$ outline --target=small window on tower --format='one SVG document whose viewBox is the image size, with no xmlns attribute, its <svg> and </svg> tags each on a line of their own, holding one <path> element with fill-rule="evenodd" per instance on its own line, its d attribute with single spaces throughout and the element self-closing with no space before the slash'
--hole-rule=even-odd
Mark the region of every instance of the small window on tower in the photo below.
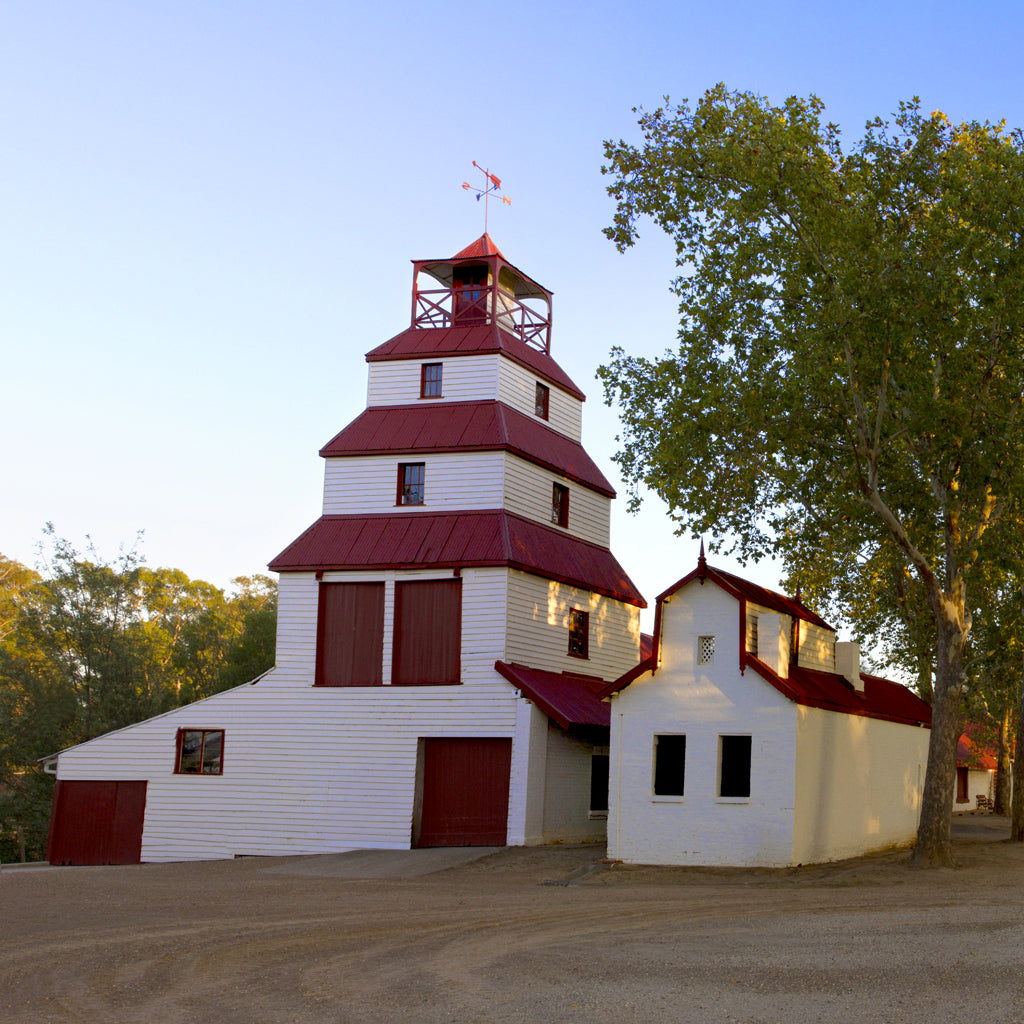
<svg viewBox="0 0 1024 1024">
<path fill-rule="evenodd" d="M 398 464 L 398 490 L 396 504 L 401 505 L 423 505 L 425 498 L 425 463 Z"/>
<path fill-rule="evenodd" d="M 426 363 L 421 366 L 421 398 L 442 398 L 442 363 Z"/>
<path fill-rule="evenodd" d="M 554 482 L 553 486 L 551 520 L 554 524 L 564 527 L 568 527 L 569 515 L 569 491 L 567 487 Z"/>
<path fill-rule="evenodd" d="M 549 419 L 549 388 L 539 382 L 536 383 L 535 404 L 535 415 L 545 420 Z"/>
<path fill-rule="evenodd" d="M 584 659 L 589 659 L 589 613 L 579 609 L 570 610 L 568 654 L 573 657 Z"/>
</svg>

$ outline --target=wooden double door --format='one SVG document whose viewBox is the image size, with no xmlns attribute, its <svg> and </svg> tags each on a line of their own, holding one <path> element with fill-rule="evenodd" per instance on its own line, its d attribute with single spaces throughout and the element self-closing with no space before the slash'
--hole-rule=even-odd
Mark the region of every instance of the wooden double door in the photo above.
<svg viewBox="0 0 1024 1024">
<path fill-rule="evenodd" d="M 47 857 L 51 864 L 75 865 L 128 864 L 140 862 L 147 787 L 146 781 L 122 781 L 62 780 L 55 783 Z"/>
</svg>

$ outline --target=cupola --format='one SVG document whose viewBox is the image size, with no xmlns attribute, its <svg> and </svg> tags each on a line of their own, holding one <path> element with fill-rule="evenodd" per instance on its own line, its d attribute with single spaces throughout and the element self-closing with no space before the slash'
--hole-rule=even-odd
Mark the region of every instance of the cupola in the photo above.
<svg viewBox="0 0 1024 1024">
<path fill-rule="evenodd" d="M 412 328 L 472 327 L 493 324 L 512 334 L 531 347 L 546 354 L 550 353 L 550 337 L 552 293 L 507 261 L 487 233 L 449 259 L 413 261 L 414 271 L 412 317 Z M 421 271 L 442 287 L 421 287 Z"/>
</svg>

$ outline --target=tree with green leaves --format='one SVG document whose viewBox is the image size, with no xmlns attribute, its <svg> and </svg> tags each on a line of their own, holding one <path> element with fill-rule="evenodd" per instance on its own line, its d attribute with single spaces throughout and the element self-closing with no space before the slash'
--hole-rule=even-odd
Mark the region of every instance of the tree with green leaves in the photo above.
<svg viewBox="0 0 1024 1024">
<path fill-rule="evenodd" d="M 679 350 L 651 360 L 616 349 L 602 372 L 608 401 L 620 405 L 623 431 L 618 461 L 627 480 L 646 484 L 666 501 L 681 530 L 732 536 L 741 556 L 756 559 L 792 539 L 808 563 L 836 532 L 858 545 L 882 535 L 915 574 L 930 610 L 935 652 L 933 723 L 914 864 L 952 864 L 950 833 L 957 742 L 972 605 L 968 597 L 980 565 L 1003 545 L 1001 523 L 1015 516 L 1024 482 L 1024 138 L 991 122 L 952 124 L 942 113 L 924 114 L 916 100 L 901 105 L 892 123 L 873 119 L 859 142 L 845 149 L 837 125 L 823 124 L 821 100 L 790 98 L 778 107 L 758 96 L 717 86 L 691 108 L 686 102 L 641 114 L 644 144 L 606 143 L 606 167 L 617 209 L 607 235 L 622 251 L 635 243 L 639 220 L 648 216 L 676 240 L 680 319 Z"/>
</svg>

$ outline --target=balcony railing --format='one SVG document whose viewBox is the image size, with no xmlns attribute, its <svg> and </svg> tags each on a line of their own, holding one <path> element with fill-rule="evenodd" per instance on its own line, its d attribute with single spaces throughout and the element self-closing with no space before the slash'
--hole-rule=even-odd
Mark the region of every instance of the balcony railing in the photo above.
<svg viewBox="0 0 1024 1024">
<path fill-rule="evenodd" d="M 415 290 L 413 298 L 412 326 L 421 328 L 480 325 L 493 322 L 531 347 L 546 354 L 550 351 L 550 319 L 497 287 L 472 285 L 464 288 Z"/>
</svg>

